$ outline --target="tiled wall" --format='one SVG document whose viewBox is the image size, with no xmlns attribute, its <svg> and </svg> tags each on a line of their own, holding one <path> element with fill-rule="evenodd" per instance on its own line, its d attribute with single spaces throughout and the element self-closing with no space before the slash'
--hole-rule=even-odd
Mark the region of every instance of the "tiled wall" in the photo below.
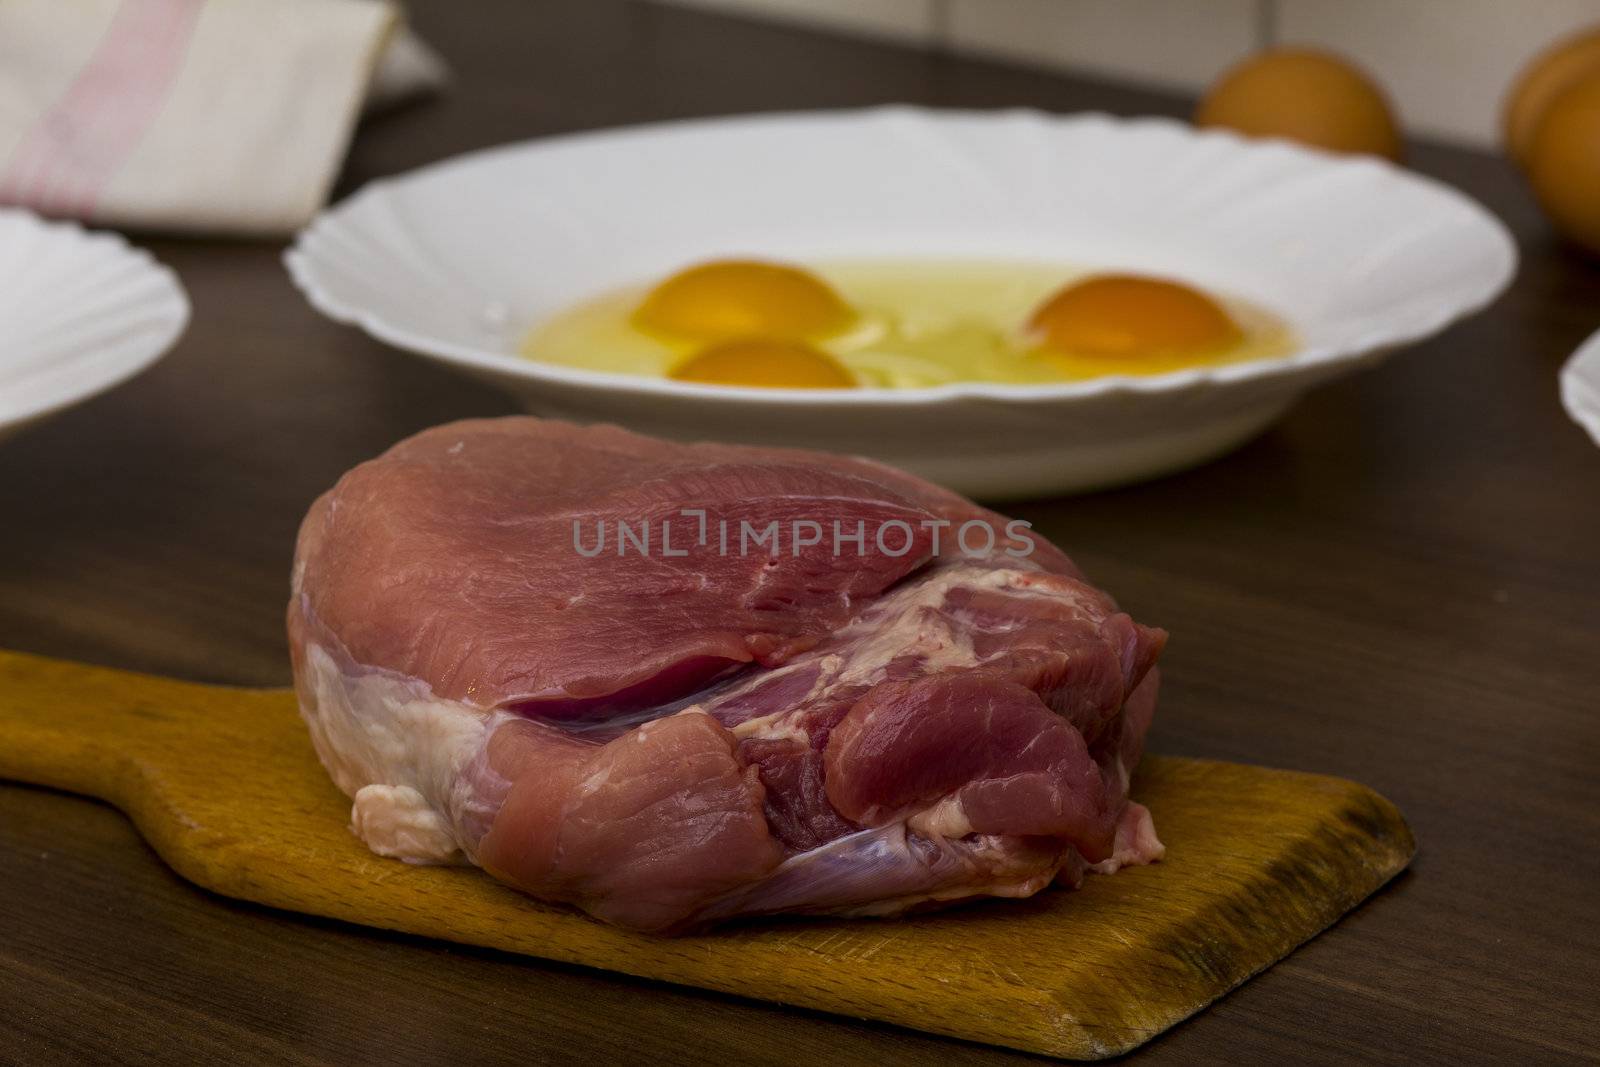
<svg viewBox="0 0 1600 1067">
<path fill-rule="evenodd" d="M 1486 145 L 1496 142 L 1499 105 L 1505 87 L 1524 61 L 1556 37 L 1600 23 L 1600 0 L 662 0 L 671 3 L 791 21 L 818 27 L 1184 90 L 1199 90 L 1238 57 L 1269 43 L 1308 43 L 1335 49 L 1365 65 L 1387 87 L 1411 133 Z"/>
</svg>

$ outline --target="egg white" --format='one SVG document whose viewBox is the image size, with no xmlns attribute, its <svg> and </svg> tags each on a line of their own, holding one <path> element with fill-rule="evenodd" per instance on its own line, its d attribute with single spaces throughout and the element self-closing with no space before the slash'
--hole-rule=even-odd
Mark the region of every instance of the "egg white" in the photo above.
<svg viewBox="0 0 1600 1067">
<path fill-rule="evenodd" d="M 1023 335 L 1023 326 L 1037 306 L 1071 280 L 1093 272 L 1058 264 L 994 260 L 871 259 L 806 264 L 807 268 L 830 285 L 857 311 L 858 320 L 844 332 L 810 341 L 846 367 L 865 388 L 916 388 L 962 381 L 987 381 L 1025 384 L 1078 380 L 1114 373 L 1157 373 L 1183 366 L 1271 358 L 1287 354 L 1295 347 L 1288 327 L 1265 311 L 1232 299 L 1221 301 L 1245 332 L 1245 341 L 1220 352 L 1147 360 L 1041 355 Z M 636 329 L 628 319 L 650 288 L 641 285 L 605 294 L 560 313 L 532 329 L 519 351 L 527 358 L 548 363 L 622 374 L 662 378 L 697 349 L 696 343 L 671 343 Z"/>
</svg>

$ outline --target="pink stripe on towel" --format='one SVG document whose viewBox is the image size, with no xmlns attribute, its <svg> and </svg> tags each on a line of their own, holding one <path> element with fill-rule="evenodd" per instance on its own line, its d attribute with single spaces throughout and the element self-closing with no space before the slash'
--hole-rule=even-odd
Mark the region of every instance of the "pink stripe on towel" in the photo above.
<svg viewBox="0 0 1600 1067">
<path fill-rule="evenodd" d="M 87 218 L 93 214 L 100 196 L 160 113 L 182 64 L 204 0 L 123 0 L 102 40 L 75 80 L 22 141 L 0 181 L 0 202 L 26 205 L 47 214 Z"/>
</svg>

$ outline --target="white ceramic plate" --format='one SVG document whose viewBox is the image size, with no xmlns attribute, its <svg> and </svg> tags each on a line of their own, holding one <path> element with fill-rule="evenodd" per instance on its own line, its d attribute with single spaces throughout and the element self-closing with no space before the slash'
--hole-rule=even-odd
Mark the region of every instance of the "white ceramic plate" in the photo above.
<svg viewBox="0 0 1600 1067">
<path fill-rule="evenodd" d="M 1435 332 L 1495 297 L 1515 272 L 1516 250 L 1506 229 L 1482 207 L 1447 186 L 1372 159 L 1337 158 L 1283 143 L 1252 141 L 1167 120 L 1016 112 L 946 112 L 897 107 L 671 123 L 558 138 L 475 153 L 370 185 L 316 219 L 287 254 L 288 270 L 316 307 L 391 344 L 491 380 L 541 414 L 620 423 L 667 436 L 799 445 L 870 455 L 987 498 L 1081 490 L 1148 477 L 1217 456 L 1265 428 L 1308 388 Z M 1305 346 L 1289 359 L 1046 386 L 965 383 L 918 390 L 803 391 L 714 387 L 582 371 L 521 360 L 513 351 L 529 327 L 576 301 L 620 285 L 648 283 L 698 259 L 751 254 L 798 261 L 863 256 L 1013 257 L 1160 273 L 1255 302 L 1289 319 Z"/>
<path fill-rule="evenodd" d="M 1586 431 L 1596 444 L 1600 446 L 1600 331 L 1581 345 L 1563 367 L 1560 377 L 1560 393 L 1563 404 L 1570 417 Z"/>
<path fill-rule="evenodd" d="M 116 234 L 87 232 L 76 224 L 45 222 L 27 211 L 0 208 L 0 436 L 103 392 L 147 368 L 169 349 L 187 325 L 190 306 L 174 274 Z"/>
</svg>

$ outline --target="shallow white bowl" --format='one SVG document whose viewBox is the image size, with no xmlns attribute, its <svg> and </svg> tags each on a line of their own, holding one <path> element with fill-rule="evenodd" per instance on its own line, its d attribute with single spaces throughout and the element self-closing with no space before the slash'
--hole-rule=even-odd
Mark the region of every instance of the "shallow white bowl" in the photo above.
<svg viewBox="0 0 1600 1067">
<path fill-rule="evenodd" d="M 0 208 L 0 437 L 107 390 L 150 366 L 170 348 L 188 323 L 189 303 L 174 273 L 114 233 L 87 232 L 75 223 L 45 222 L 26 210 Z"/>
<path fill-rule="evenodd" d="M 318 309 L 386 341 L 506 387 L 534 412 L 583 420 L 610 420 L 656 434 L 817 447 L 875 456 L 972 494 L 990 498 L 1080 490 L 1143 478 L 1215 457 L 1261 431 L 1308 388 L 1433 333 L 1492 299 L 1512 278 L 1517 254 L 1508 232 L 1489 212 L 1451 188 L 1376 160 L 1337 158 L 1284 143 L 1252 141 L 1167 120 L 1018 112 L 946 112 L 899 107 L 670 123 L 559 138 L 479 152 L 370 185 L 316 219 L 286 256 L 291 275 Z M 802 391 L 712 387 L 546 366 L 516 357 L 515 345 L 532 325 L 584 298 L 621 285 L 645 283 L 697 260 L 732 254 L 804 261 L 859 256 L 1015 257 L 1170 275 L 1265 306 L 1290 320 L 1304 348 L 1288 359 L 1049 386 L 966 383 L 919 390 Z"/>
<path fill-rule="evenodd" d="M 1581 345 L 1563 367 L 1560 376 L 1560 393 L 1563 404 L 1570 417 L 1586 431 L 1596 444 L 1600 446 L 1600 331 Z"/>
</svg>

